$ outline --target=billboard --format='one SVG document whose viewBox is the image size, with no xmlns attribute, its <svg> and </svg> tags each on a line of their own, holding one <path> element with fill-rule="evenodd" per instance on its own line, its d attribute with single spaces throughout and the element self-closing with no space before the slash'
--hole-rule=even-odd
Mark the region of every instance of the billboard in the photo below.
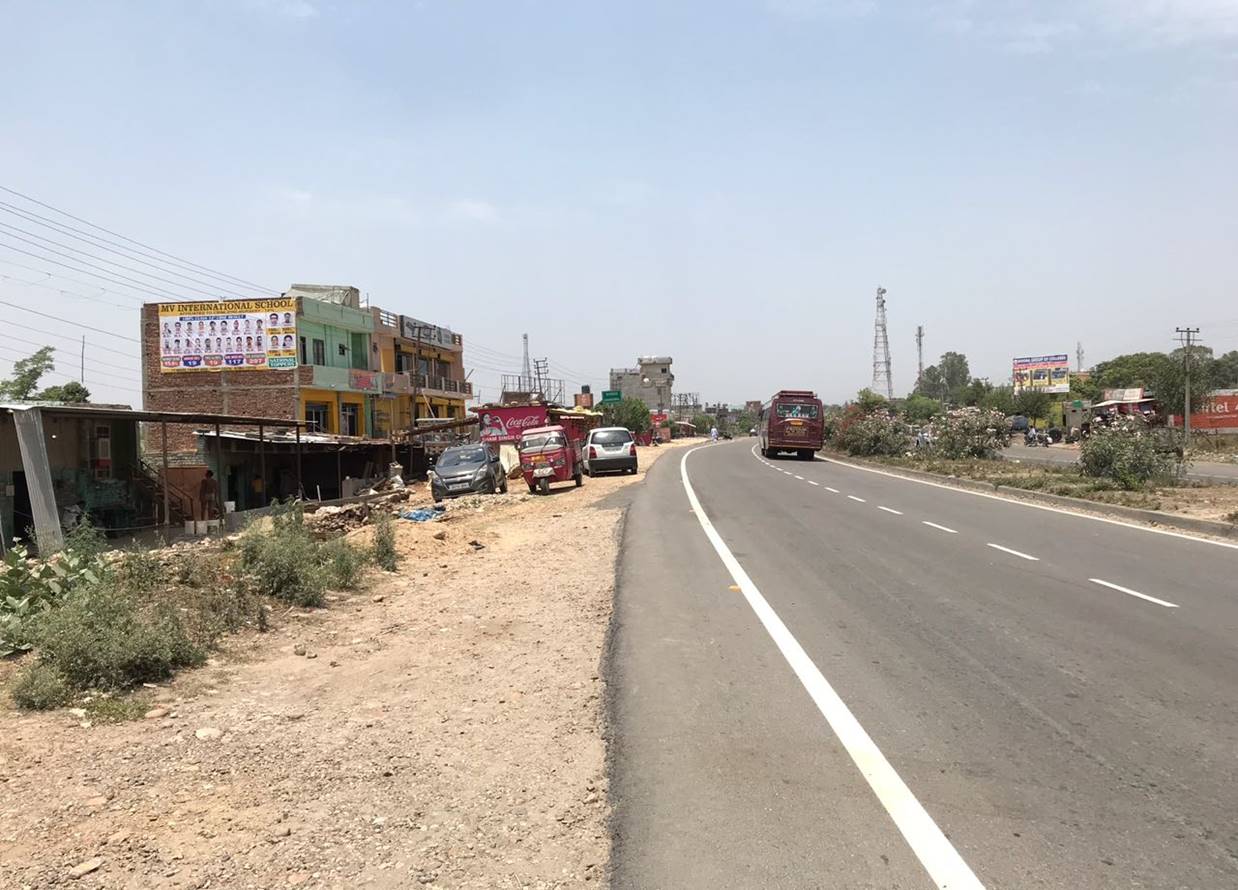
<svg viewBox="0 0 1238 890">
<path fill-rule="evenodd" d="M 1013 361 L 1013 386 L 1016 393 L 1027 389 L 1049 393 L 1069 393 L 1069 357 L 1065 354 L 1026 357 L 1016 357 Z"/>
<path fill-rule="evenodd" d="M 290 370 L 297 366 L 296 298 L 173 303 L 159 303 L 160 368 L 162 372 Z"/>
<path fill-rule="evenodd" d="M 548 409 L 544 406 L 489 407 L 480 411 L 480 438 L 482 442 L 497 444 L 518 442 L 524 429 L 533 429 L 548 425 Z"/>
</svg>

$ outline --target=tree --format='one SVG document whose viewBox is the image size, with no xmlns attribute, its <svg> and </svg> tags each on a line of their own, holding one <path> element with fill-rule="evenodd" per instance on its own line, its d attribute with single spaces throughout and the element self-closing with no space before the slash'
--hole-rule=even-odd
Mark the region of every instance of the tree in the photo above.
<svg viewBox="0 0 1238 890">
<path fill-rule="evenodd" d="M 1012 387 L 1007 385 L 992 387 L 979 404 L 983 408 L 1000 412 L 1007 417 L 1015 413 L 1015 401 Z"/>
<path fill-rule="evenodd" d="M 978 378 L 973 378 L 969 384 L 963 389 L 960 401 L 967 406 L 977 406 L 981 404 L 986 396 L 993 390 L 993 385 L 984 379 Z"/>
<path fill-rule="evenodd" d="M 14 362 L 11 377 L 0 381 L 0 398 L 22 401 L 31 399 L 42 376 L 49 371 L 54 370 L 53 347 L 44 346 L 28 357 Z"/>
<path fill-rule="evenodd" d="M 867 388 L 858 391 L 855 403 L 864 414 L 870 414 L 881 408 L 888 407 L 888 403 L 885 397 Z"/>
<path fill-rule="evenodd" d="M 717 422 L 716 417 L 705 413 L 694 415 L 692 422 L 696 429 L 697 434 L 702 435 L 708 435 L 711 429 Z"/>
<path fill-rule="evenodd" d="M 87 403 L 90 398 L 90 391 L 78 381 L 70 381 L 66 384 L 47 387 L 36 396 L 40 400 L 70 403 Z"/>
<path fill-rule="evenodd" d="M 1070 394 L 1073 398 L 1084 399 L 1091 401 L 1099 401 L 1101 396 L 1101 387 L 1097 384 L 1095 376 L 1082 377 L 1073 373 L 1070 378 Z"/>
<path fill-rule="evenodd" d="M 938 364 L 951 402 L 958 403 L 962 401 L 964 393 L 970 379 L 970 372 L 967 358 L 961 353 L 949 351 L 941 356 Z"/>
<path fill-rule="evenodd" d="M 1014 412 L 1033 420 L 1043 419 L 1047 416 L 1052 400 L 1050 394 L 1042 391 L 1028 388 L 1014 396 L 1013 402 Z"/>
<path fill-rule="evenodd" d="M 944 401 L 949 397 L 948 388 L 940 368 L 934 365 L 930 365 L 924 369 L 920 382 L 916 389 L 917 392 L 928 397 Z"/>
<path fill-rule="evenodd" d="M 744 411 L 735 416 L 733 427 L 737 434 L 742 435 L 747 434 L 749 430 L 755 428 L 758 424 L 758 419 L 756 415 L 748 411 Z"/>
<path fill-rule="evenodd" d="M 902 407 L 907 420 L 914 423 L 926 421 L 942 411 L 942 407 L 938 401 L 918 393 L 914 393 L 906 399 Z"/>
<path fill-rule="evenodd" d="M 651 419 L 648 407 L 642 400 L 633 398 L 625 398 L 619 402 L 602 406 L 603 421 L 606 425 L 624 427 L 635 433 L 641 433 L 651 429 Z"/>
<path fill-rule="evenodd" d="M 1214 359 L 1212 366 L 1213 387 L 1222 389 L 1238 388 L 1238 350 L 1233 350 Z"/>
</svg>

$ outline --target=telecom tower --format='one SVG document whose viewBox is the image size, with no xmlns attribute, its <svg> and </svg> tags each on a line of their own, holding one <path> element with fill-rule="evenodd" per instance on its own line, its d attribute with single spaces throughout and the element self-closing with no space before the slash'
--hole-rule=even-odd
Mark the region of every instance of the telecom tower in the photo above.
<svg viewBox="0 0 1238 890">
<path fill-rule="evenodd" d="M 916 331 L 917 357 L 917 380 L 916 384 L 917 390 L 921 388 L 924 368 L 923 361 L 923 350 L 924 328 L 921 324 Z"/>
<path fill-rule="evenodd" d="M 893 399 L 891 360 L 888 342 L 887 321 L 885 299 L 886 289 L 878 286 L 876 294 L 876 313 L 873 360 L 873 371 L 872 388 L 874 392 L 885 394 L 888 399 Z"/>
<path fill-rule="evenodd" d="M 1077 365 L 1077 372 L 1083 372 L 1084 354 L 1084 349 L 1081 341 L 1077 341 L 1076 353 Z"/>
<path fill-rule="evenodd" d="M 528 335 L 526 332 L 523 336 L 523 360 L 521 378 L 521 388 L 527 391 L 533 390 L 532 380 L 533 378 L 529 350 L 529 340 Z"/>
</svg>

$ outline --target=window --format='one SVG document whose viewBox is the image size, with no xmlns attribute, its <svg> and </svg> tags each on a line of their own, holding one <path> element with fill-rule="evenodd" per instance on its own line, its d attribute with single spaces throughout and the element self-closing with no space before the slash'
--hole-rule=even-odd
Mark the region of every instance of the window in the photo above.
<svg viewBox="0 0 1238 890">
<path fill-rule="evenodd" d="M 324 340 L 315 338 L 312 342 L 313 346 L 313 364 L 318 365 L 326 365 L 326 360 L 325 356 L 326 350 Z"/>
<path fill-rule="evenodd" d="M 347 436 L 360 436 L 360 405 L 347 403 L 340 406 L 341 417 L 340 434 Z"/>
<path fill-rule="evenodd" d="M 788 403 L 778 403 L 776 409 L 777 416 L 781 418 L 791 418 L 814 419 L 818 417 L 818 410 L 817 405 Z"/>
<path fill-rule="evenodd" d="M 603 430 L 593 432 L 590 437 L 590 442 L 605 445 L 616 445 L 632 441 L 632 437 L 629 431 L 625 429 L 623 430 Z"/>
<path fill-rule="evenodd" d="M 299 336 L 299 351 L 300 363 L 303 365 L 308 364 L 307 355 L 307 342 L 305 336 Z"/>
<path fill-rule="evenodd" d="M 327 422 L 329 407 L 326 403 L 306 403 L 305 418 L 308 430 L 315 432 L 329 432 Z"/>
<path fill-rule="evenodd" d="M 351 367 L 360 370 L 366 370 L 369 366 L 369 361 L 367 353 L 367 335 L 363 333 L 351 332 L 350 336 L 351 344 Z"/>
</svg>

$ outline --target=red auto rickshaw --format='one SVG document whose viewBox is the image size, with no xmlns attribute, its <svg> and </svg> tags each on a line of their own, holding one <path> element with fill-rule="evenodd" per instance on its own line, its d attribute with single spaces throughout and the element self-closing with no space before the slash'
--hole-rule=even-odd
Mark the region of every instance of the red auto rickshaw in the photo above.
<svg viewBox="0 0 1238 890">
<path fill-rule="evenodd" d="M 552 425 L 523 431 L 518 445 L 522 474 L 531 492 L 548 493 L 551 483 L 573 480 L 578 487 L 583 484 L 582 439 L 573 434 L 574 425 Z"/>
</svg>

